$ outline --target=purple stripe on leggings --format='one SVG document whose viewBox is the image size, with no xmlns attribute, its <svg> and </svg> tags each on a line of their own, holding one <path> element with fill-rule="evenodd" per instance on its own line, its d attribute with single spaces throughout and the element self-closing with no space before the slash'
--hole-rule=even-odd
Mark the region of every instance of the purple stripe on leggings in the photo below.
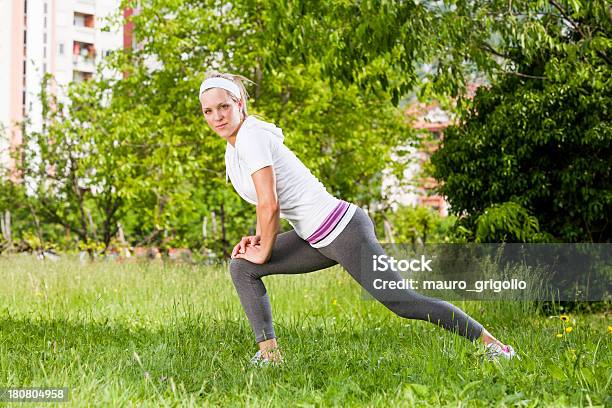
<svg viewBox="0 0 612 408">
<path fill-rule="evenodd" d="M 342 220 L 346 215 L 349 212 L 350 206 L 346 206 L 345 210 L 339 218 L 338 220 L 333 226 L 326 234 L 315 240 L 309 241 L 310 244 L 316 244 L 322 241 L 327 238 L 327 237 L 333 233 Z"/>
<path fill-rule="evenodd" d="M 319 227 L 307 240 L 310 243 L 317 240 L 322 236 L 326 235 L 329 231 L 333 230 L 341 218 L 349 204 L 344 201 L 340 201 L 339 203 L 323 222 Z"/>
<path fill-rule="evenodd" d="M 334 227 L 337 223 L 342 214 L 343 208 L 347 203 L 341 200 L 337 205 L 317 229 L 307 240 L 310 242 L 317 239 L 322 235 L 326 234 L 329 230 L 329 229 Z"/>
</svg>

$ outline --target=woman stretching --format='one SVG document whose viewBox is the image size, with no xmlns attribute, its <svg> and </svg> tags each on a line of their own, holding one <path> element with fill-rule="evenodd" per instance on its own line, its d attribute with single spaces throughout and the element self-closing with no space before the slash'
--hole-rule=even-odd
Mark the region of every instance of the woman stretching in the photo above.
<svg viewBox="0 0 612 408">
<path fill-rule="evenodd" d="M 375 236 L 374 225 L 369 217 L 361 208 L 330 195 L 322 184 L 284 144 L 282 129 L 247 114 L 247 95 L 242 81 L 247 79 L 236 75 L 209 72 L 200 86 L 199 98 L 205 119 L 214 132 L 227 141 L 225 156 L 226 176 L 242 199 L 256 206 L 257 221 L 255 236 L 244 236 L 231 252 L 230 274 L 260 349 L 252 360 L 255 363 L 279 362 L 281 358 L 272 321 L 271 305 L 262 277 L 275 274 L 300 274 L 319 270 L 339 264 L 368 292 L 390 310 L 404 318 L 430 321 L 473 341 L 480 340 L 486 345 L 487 355 L 491 360 L 501 356 L 510 360 L 516 355 L 511 346 L 505 345 L 492 336 L 481 324 L 450 303 L 421 295 L 411 290 L 383 289 L 374 285 L 374 280 L 383 277 L 385 281 L 399 281 L 403 278 L 396 272 L 378 272 L 371 269 L 371 259 L 386 254 Z M 279 234 L 279 217 L 284 218 L 293 226 L 293 230 Z"/>
</svg>

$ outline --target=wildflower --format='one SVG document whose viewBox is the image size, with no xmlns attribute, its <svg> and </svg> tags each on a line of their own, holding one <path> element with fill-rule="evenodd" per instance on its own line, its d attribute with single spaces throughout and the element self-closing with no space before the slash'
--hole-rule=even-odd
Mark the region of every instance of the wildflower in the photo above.
<svg viewBox="0 0 612 408">
<path fill-rule="evenodd" d="M 570 333 L 573 329 L 571 326 L 570 327 L 566 327 L 565 330 L 566 333 Z"/>
<path fill-rule="evenodd" d="M 559 315 L 560 320 L 562 320 L 564 322 L 569 321 L 569 316 L 565 315 L 561 315 L 560 317 Z"/>
<path fill-rule="evenodd" d="M 608 326 L 608 334 L 612 334 L 612 326 Z"/>
<path fill-rule="evenodd" d="M 557 336 L 555 337 L 559 338 L 563 337 L 563 334 L 559 333 L 555 335 Z"/>
<path fill-rule="evenodd" d="M 337 300 L 335 299 L 332 300 L 332 305 L 337 305 Z"/>
</svg>

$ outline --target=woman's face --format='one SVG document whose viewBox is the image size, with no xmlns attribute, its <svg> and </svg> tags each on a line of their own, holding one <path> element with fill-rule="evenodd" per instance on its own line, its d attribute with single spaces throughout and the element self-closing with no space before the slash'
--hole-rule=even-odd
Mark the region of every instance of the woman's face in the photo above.
<svg viewBox="0 0 612 408">
<path fill-rule="evenodd" d="M 241 123 L 241 115 L 242 101 L 236 102 L 228 95 L 226 90 L 219 88 L 212 88 L 202 93 L 200 100 L 203 114 L 209 126 L 220 136 L 229 141 L 230 139 L 234 137 Z"/>
</svg>

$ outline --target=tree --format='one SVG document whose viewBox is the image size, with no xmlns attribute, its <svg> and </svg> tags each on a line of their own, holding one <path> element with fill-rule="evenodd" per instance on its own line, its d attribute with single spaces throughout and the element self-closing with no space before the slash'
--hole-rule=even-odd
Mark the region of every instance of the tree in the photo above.
<svg viewBox="0 0 612 408">
<path fill-rule="evenodd" d="M 42 86 L 41 101 L 43 108 L 43 127 L 38 131 L 26 130 L 22 147 L 19 173 L 23 176 L 26 199 L 36 220 L 39 216 L 45 224 L 56 224 L 77 236 L 82 248 L 87 250 L 92 258 L 98 246 L 105 250 L 117 232 L 118 222 L 122 214 L 122 206 L 129 177 L 129 166 L 125 166 L 131 159 L 129 153 L 120 149 L 117 142 L 124 130 L 123 124 L 105 108 L 104 88 L 94 83 L 83 83 L 69 88 L 69 104 L 64 104 L 47 92 L 49 76 L 45 76 Z"/>
<path fill-rule="evenodd" d="M 322 65 L 311 58 L 303 60 L 279 45 L 270 30 L 275 30 L 277 3 L 238 1 L 226 6 L 214 1 L 179 0 L 140 1 L 138 14 L 134 18 L 136 40 L 141 46 L 131 51 L 115 53 L 107 66 L 126 76 L 108 84 L 113 94 L 109 109 L 125 117 L 134 119 L 138 125 L 125 132 L 125 143 L 140 147 L 142 154 L 130 162 L 148 170 L 139 172 L 129 193 L 128 207 L 145 209 L 149 215 L 143 223 L 132 223 L 140 235 L 165 234 L 173 230 L 192 235 L 201 228 L 200 219 L 214 211 L 219 217 L 226 234 L 224 248 L 247 232 L 254 219 L 253 208 L 236 199 L 229 199 L 226 193 L 231 187 L 225 183 L 223 155 L 225 143 L 208 129 L 201 114 L 197 93 L 205 72 L 210 69 L 241 73 L 253 79 L 249 111 L 276 123 L 284 129 L 287 144 L 328 187 L 331 192 L 363 206 L 381 200 L 379 185 L 384 167 L 398 165 L 391 162 L 390 155 L 392 148 L 409 140 L 413 134 L 404 126 L 401 114 L 384 91 L 364 94 L 357 85 L 338 83 L 326 75 Z M 189 216 L 192 220 L 191 231 L 185 230 Z M 193 205 L 194 198 L 200 196 L 201 205 Z"/>
<path fill-rule="evenodd" d="M 574 242 L 609 242 L 612 237 L 612 229 L 609 222 L 612 216 L 612 176 L 610 168 L 612 153 L 612 126 L 609 113 L 612 108 L 612 70 L 608 53 L 611 43 L 612 24 L 608 15 L 610 8 L 602 2 L 551 2 L 537 4 L 544 12 L 537 21 L 526 19 L 532 26 L 504 39 L 499 52 L 515 67 L 515 74 L 499 77 L 490 87 L 479 89 L 474 99 L 461 114 L 461 123 L 447 130 L 442 147 L 432 157 L 436 177 L 443 181 L 440 191 L 447 196 L 454 212 L 466 216 L 462 224 L 475 234 L 479 217 L 498 204 L 515 203 L 515 215 L 525 210 L 536 218 L 540 229 L 561 241 Z"/>
</svg>

